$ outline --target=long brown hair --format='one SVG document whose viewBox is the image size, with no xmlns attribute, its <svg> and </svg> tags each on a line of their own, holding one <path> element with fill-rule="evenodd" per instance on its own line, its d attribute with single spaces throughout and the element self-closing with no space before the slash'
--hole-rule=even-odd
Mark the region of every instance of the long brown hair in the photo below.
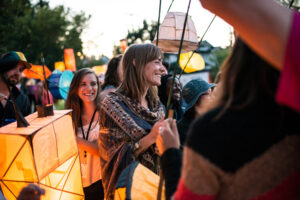
<svg viewBox="0 0 300 200">
<path fill-rule="evenodd" d="M 129 47 L 126 51 L 122 59 L 123 75 L 123 80 L 118 91 L 120 92 L 124 92 L 126 96 L 127 96 L 134 100 L 141 102 L 142 96 L 147 90 L 146 86 L 147 83 L 144 74 L 144 70 L 147 63 L 152 61 L 156 59 L 163 59 L 163 55 L 159 48 L 152 44 L 134 44 Z M 153 106 L 152 103 L 159 100 L 157 92 L 157 86 L 151 86 L 147 91 L 147 95 L 150 104 Z"/>
<path fill-rule="evenodd" d="M 219 93 L 216 98 L 214 107 L 222 107 L 221 111 L 218 117 L 220 117 L 226 110 L 231 109 L 239 110 L 244 108 L 255 102 L 259 101 L 263 95 L 264 99 L 272 100 L 274 101 L 277 84 L 279 77 L 280 72 L 278 71 L 268 63 L 261 58 L 255 53 L 243 42 L 241 38 L 237 38 L 237 40 L 233 48 L 231 53 L 221 67 L 222 75 L 221 79 L 220 84 L 218 84 L 219 89 Z"/>
<path fill-rule="evenodd" d="M 95 76 L 97 83 L 98 88 L 95 100 L 94 101 L 97 110 L 101 109 L 100 108 L 100 99 L 99 95 L 100 91 L 100 86 L 98 78 L 94 71 L 88 68 L 83 68 L 76 72 L 75 73 L 70 86 L 66 102 L 66 109 L 71 109 L 73 110 L 72 115 L 72 119 L 75 130 L 76 133 L 79 126 L 81 113 L 82 107 L 82 101 L 79 97 L 78 95 L 78 91 L 81 81 L 84 76 L 88 74 L 92 74 Z"/>
</svg>

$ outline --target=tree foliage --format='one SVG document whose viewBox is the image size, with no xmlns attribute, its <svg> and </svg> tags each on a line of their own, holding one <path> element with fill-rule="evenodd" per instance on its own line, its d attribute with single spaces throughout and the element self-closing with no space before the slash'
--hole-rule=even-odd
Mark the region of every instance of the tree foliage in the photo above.
<svg viewBox="0 0 300 200">
<path fill-rule="evenodd" d="M 82 43 L 80 36 L 90 17 L 85 15 L 84 13 L 80 13 L 73 16 L 70 15 L 70 10 L 61 5 L 50 9 L 48 1 L 40 0 L 37 4 L 32 4 L 30 0 L 2 0 L 0 4 L 0 10 L 1 14 L 0 19 L 0 52 L 2 53 L 14 50 L 23 52 L 29 62 L 36 64 L 41 64 L 40 56 L 43 52 L 46 61 L 46 65 L 51 69 L 54 69 L 54 62 L 63 60 L 63 50 L 66 48 L 73 48 L 75 53 L 80 52 L 82 55 Z M 75 55 L 78 61 L 80 59 Z"/>
<path fill-rule="evenodd" d="M 143 20 L 143 24 L 142 27 L 135 30 L 133 29 L 128 31 L 126 38 L 128 46 L 129 46 L 132 44 L 137 43 L 152 42 L 154 39 L 155 35 L 157 31 L 157 22 L 152 21 L 150 24 L 145 20 Z M 120 46 L 121 45 L 114 45 L 113 55 L 116 55 L 124 53 Z"/>
</svg>

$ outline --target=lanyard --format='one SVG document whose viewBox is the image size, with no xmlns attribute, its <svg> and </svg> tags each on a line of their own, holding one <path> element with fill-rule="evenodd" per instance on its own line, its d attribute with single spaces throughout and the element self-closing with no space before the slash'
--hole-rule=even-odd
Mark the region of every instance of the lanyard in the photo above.
<svg viewBox="0 0 300 200">
<path fill-rule="evenodd" d="M 85 138 L 85 136 L 83 128 L 81 116 L 80 118 L 81 132 L 82 130 L 83 139 L 87 140 L 88 142 L 88 138 L 90 130 L 92 124 L 97 110 L 95 110 L 92 117 L 90 122 L 89 125 L 88 130 L 86 136 Z"/>
</svg>

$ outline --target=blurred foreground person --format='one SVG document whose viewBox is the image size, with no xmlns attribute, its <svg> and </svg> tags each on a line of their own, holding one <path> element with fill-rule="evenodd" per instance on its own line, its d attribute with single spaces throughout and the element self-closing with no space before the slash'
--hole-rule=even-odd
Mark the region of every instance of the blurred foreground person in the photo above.
<svg viewBox="0 0 300 200">
<path fill-rule="evenodd" d="M 71 83 L 66 104 L 66 109 L 73 109 L 72 118 L 76 133 L 79 150 L 82 178 L 85 197 L 86 200 L 99 200 L 104 199 L 103 187 L 101 177 L 101 170 L 99 156 L 99 151 L 97 143 L 99 136 L 99 114 L 100 102 L 99 98 L 100 86 L 97 76 L 92 69 L 84 68 L 75 73 Z"/>
<path fill-rule="evenodd" d="M 117 180 L 121 173 L 127 166 L 135 161 L 139 161 L 140 163 L 156 173 L 158 173 L 158 165 L 157 161 L 158 157 L 154 146 L 158 132 L 158 126 L 154 124 L 164 117 L 164 111 L 163 106 L 160 102 L 157 93 L 157 88 L 161 83 L 161 77 L 165 70 L 162 64 L 163 54 L 154 44 L 137 44 L 129 47 L 126 51 L 122 59 L 123 80 L 120 86 L 116 92 L 109 93 L 102 103 L 100 113 L 100 136 L 99 140 L 100 152 L 100 159 L 102 171 L 103 184 L 105 193 L 105 199 L 114 199 L 115 188 Z"/>
<path fill-rule="evenodd" d="M 300 132 L 298 124 L 300 119 L 298 114 L 286 107 L 278 105 L 275 101 L 275 93 L 280 72 L 276 70 L 252 51 L 241 39 L 237 39 L 231 54 L 227 59 L 222 67 L 222 77 L 218 87 L 220 87 L 212 109 L 196 120 L 190 128 L 186 144 L 184 148 L 183 162 L 180 180 L 174 199 L 230 199 L 235 200 L 244 199 L 299 199 L 300 173 Z M 169 199 L 175 190 L 174 183 L 167 181 L 179 175 L 174 166 L 181 167 L 180 152 L 175 144 L 169 144 L 170 138 L 178 137 L 175 129 L 164 123 L 165 127 L 157 140 L 157 145 L 163 154 L 162 159 L 163 172 L 166 178 L 166 191 Z"/>
</svg>

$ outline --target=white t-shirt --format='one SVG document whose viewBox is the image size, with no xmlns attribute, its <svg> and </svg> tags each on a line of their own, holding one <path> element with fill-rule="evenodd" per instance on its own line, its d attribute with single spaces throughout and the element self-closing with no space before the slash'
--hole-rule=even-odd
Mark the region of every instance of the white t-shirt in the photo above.
<svg viewBox="0 0 300 200">
<path fill-rule="evenodd" d="M 92 184 L 101 179 L 101 175 L 100 158 L 87 152 L 86 153 L 86 164 L 83 163 L 83 160 L 79 161 L 81 162 L 81 170 L 83 185 L 83 187 L 87 187 Z M 89 142 L 94 142 L 97 144 L 98 139 L 99 135 L 99 127 L 100 129 L 99 121 L 95 121 L 92 125 L 90 131 L 88 139 Z M 82 135 L 82 131 L 80 126 L 77 131 L 77 136 L 83 139 Z M 85 138 L 88 130 L 89 124 L 88 124 L 84 126 L 83 127 Z M 84 154 L 83 150 L 79 150 L 80 155 L 81 153 L 81 159 Z"/>
</svg>

